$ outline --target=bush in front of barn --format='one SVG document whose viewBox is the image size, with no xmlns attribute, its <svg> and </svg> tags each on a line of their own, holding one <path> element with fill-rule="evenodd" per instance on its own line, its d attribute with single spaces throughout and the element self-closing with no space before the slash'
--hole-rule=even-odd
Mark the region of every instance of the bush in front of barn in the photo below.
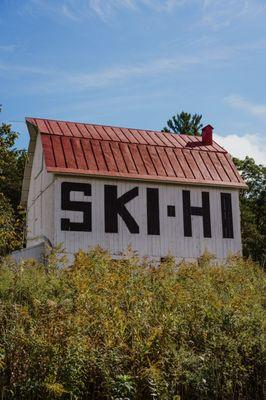
<svg viewBox="0 0 266 400">
<path fill-rule="evenodd" d="M 263 321 L 265 317 L 262 301 L 263 285 L 266 279 L 263 271 L 253 263 L 239 258 L 231 258 L 224 267 L 213 266 L 206 256 L 194 264 L 181 264 L 178 269 L 171 259 L 162 262 L 159 267 L 149 265 L 147 261 L 139 259 L 133 255 L 120 260 L 112 260 L 109 255 L 99 248 L 86 253 L 78 252 L 73 267 L 61 269 L 55 257 L 51 257 L 46 266 L 29 261 L 16 265 L 7 259 L 2 261 L 0 268 L 0 399 L 76 399 L 123 400 L 144 399 L 181 400 L 228 399 L 263 399 L 263 365 L 265 358 L 263 346 Z"/>
</svg>

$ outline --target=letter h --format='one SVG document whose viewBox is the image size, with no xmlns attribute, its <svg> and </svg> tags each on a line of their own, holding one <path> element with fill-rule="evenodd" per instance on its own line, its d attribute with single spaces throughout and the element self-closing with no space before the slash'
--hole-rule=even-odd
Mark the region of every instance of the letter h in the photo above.
<svg viewBox="0 0 266 400">
<path fill-rule="evenodd" d="M 183 198 L 183 211 L 184 233 L 184 237 L 192 237 L 192 230 L 191 215 L 203 216 L 203 234 L 205 238 L 210 238 L 211 236 L 210 208 L 209 196 L 209 192 L 202 192 L 202 207 L 197 207 L 191 206 L 190 191 L 186 190 L 182 190 Z"/>
</svg>

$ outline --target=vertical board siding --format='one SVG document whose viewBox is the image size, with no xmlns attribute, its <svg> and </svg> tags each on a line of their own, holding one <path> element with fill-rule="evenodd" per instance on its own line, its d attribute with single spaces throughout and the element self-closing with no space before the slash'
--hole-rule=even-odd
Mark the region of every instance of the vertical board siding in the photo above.
<svg viewBox="0 0 266 400">
<path fill-rule="evenodd" d="M 184 185 L 159 184 L 135 181 L 130 181 L 110 179 L 82 178 L 68 176 L 64 177 L 56 177 L 54 184 L 54 245 L 62 243 L 67 253 L 72 254 L 81 249 L 87 249 L 98 245 L 110 251 L 112 255 L 118 256 L 130 246 L 140 255 L 158 259 L 171 254 L 178 260 L 185 259 L 190 260 L 198 257 L 207 251 L 215 255 L 216 259 L 223 260 L 230 254 L 235 254 L 241 251 L 239 202 L 238 197 L 238 190 L 234 189 L 199 187 Z M 116 185 L 118 197 L 138 186 L 139 195 L 126 204 L 126 208 L 134 218 L 139 227 L 140 234 L 131 234 L 122 218 L 118 215 L 118 233 L 105 233 L 104 218 L 104 185 Z M 70 218 L 71 222 L 82 222 L 83 216 L 82 212 L 65 211 L 61 210 L 61 183 L 66 181 L 86 183 L 91 184 L 91 196 L 85 196 L 80 192 L 71 192 L 70 200 L 75 201 L 88 201 L 92 203 L 92 232 L 70 232 L 61 231 L 61 218 Z M 209 192 L 210 204 L 211 228 L 212 238 L 204 238 L 202 216 L 192 215 L 191 219 L 192 227 L 192 237 L 184 237 L 182 190 L 190 190 L 191 207 L 202 207 L 202 192 Z M 154 189 L 159 189 L 160 225 L 160 235 L 147 235 L 147 188 Z M 232 201 L 234 239 L 223 239 L 221 202 L 221 193 L 230 193 Z M 167 205 L 175 206 L 175 217 L 167 217 Z"/>
<path fill-rule="evenodd" d="M 45 161 L 43 158 L 43 145 L 39 134 L 37 137 L 32 170 L 30 181 L 28 201 L 27 204 L 27 246 L 31 246 L 42 242 L 44 236 L 50 240 L 53 244 L 54 236 L 54 195 L 53 174 L 46 172 Z"/>
</svg>

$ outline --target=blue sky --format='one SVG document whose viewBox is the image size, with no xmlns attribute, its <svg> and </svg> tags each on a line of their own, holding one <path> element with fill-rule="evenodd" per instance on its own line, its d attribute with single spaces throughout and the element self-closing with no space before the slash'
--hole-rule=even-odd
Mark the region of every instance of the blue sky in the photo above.
<svg viewBox="0 0 266 400">
<path fill-rule="evenodd" d="M 266 163 L 265 139 L 266 121 L 266 0 L 59 0 L 0 0 L 0 101 L 3 105 L 3 111 L 0 115 L 2 121 L 12 121 L 13 127 L 21 133 L 18 146 L 27 147 L 28 137 L 24 121 L 25 116 L 44 117 L 160 130 L 173 114 L 182 110 L 201 113 L 205 124 L 210 123 L 214 126 L 216 139 L 234 155 L 243 157 L 247 154 L 253 156 L 257 162 Z"/>
</svg>

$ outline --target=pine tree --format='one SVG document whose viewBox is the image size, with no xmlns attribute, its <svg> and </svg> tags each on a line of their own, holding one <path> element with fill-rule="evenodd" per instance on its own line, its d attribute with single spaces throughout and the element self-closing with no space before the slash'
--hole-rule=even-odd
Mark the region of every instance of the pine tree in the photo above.
<svg viewBox="0 0 266 400">
<path fill-rule="evenodd" d="M 200 131 L 203 126 L 201 123 L 202 115 L 196 114 L 193 115 L 189 113 L 182 111 L 182 112 L 173 116 L 172 118 L 167 121 L 167 126 L 169 127 L 164 127 L 162 131 L 165 132 L 170 132 L 178 134 L 182 134 L 199 136 L 201 133 Z"/>
</svg>

